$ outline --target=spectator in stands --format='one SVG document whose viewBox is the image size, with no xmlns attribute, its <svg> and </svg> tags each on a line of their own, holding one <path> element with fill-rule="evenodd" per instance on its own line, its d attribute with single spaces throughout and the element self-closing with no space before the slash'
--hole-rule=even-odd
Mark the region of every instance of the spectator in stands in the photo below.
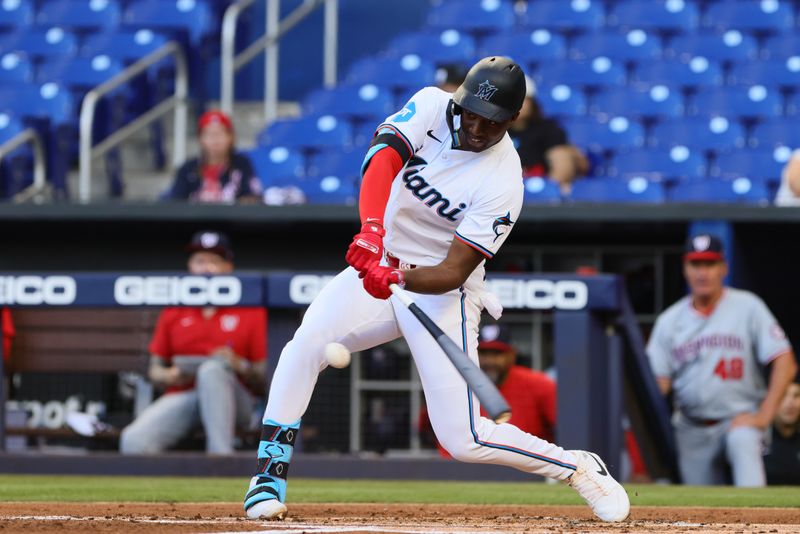
<svg viewBox="0 0 800 534">
<path fill-rule="evenodd" d="M 558 183 L 563 193 L 570 193 L 572 181 L 588 172 L 589 162 L 585 155 L 574 145 L 569 144 L 567 134 L 557 121 L 546 117 L 536 97 L 536 86 L 532 79 L 526 77 L 527 85 L 527 94 L 518 118 L 513 123 L 508 132 L 514 142 L 520 157 L 524 177 L 546 176 Z"/>
<path fill-rule="evenodd" d="M 0 311 L 0 328 L 2 329 L 3 341 L 3 357 L 6 364 L 9 360 L 13 339 L 15 336 L 15 331 L 10 311 L 8 308 L 3 307 Z"/>
<path fill-rule="evenodd" d="M 510 406 L 512 415 L 509 423 L 515 425 L 523 431 L 552 442 L 554 438 L 556 419 L 556 383 L 542 372 L 534 371 L 527 367 L 516 364 L 517 352 L 512 344 L 508 328 L 498 323 L 490 323 L 482 326 L 479 331 L 478 353 L 480 367 L 495 384 Z M 436 443 L 427 414 L 424 410 L 420 416 L 419 430 L 424 440 L 430 443 Z M 437 443 L 440 452 L 444 457 L 449 455 Z M 487 417 L 482 407 L 480 415 Z"/>
<path fill-rule="evenodd" d="M 468 67 L 466 65 L 455 63 L 443 65 L 436 70 L 435 77 L 437 87 L 447 92 L 452 93 L 462 84 L 468 71 Z"/>
<path fill-rule="evenodd" d="M 263 396 L 266 382 L 266 312 L 263 308 L 170 307 L 163 310 L 158 320 L 150 347 L 151 356 L 149 378 L 156 385 L 165 389 L 165 393 L 143 411 L 120 435 L 120 451 L 125 454 L 148 454 L 157 453 L 173 446 L 201 423 L 206 435 L 206 451 L 211 454 L 230 454 L 234 447 L 235 427 L 249 424 L 256 397 Z M 194 275 L 215 275 L 233 272 L 233 253 L 228 237 L 217 231 L 196 232 L 189 245 L 188 271 Z"/>
<path fill-rule="evenodd" d="M 791 158 L 783 169 L 781 184 L 775 199 L 776 206 L 800 206 L 800 149 L 793 151 Z"/>
<path fill-rule="evenodd" d="M 794 383 L 790 385 L 780 405 L 770 430 L 770 440 L 764 459 L 768 485 L 800 485 L 800 375 L 797 375 Z"/>
<path fill-rule="evenodd" d="M 188 161 L 178 170 L 173 183 L 165 196 L 165 200 L 188 200 L 194 202 L 213 203 L 258 202 L 262 193 L 261 181 L 255 174 L 250 160 L 245 156 L 236 152 L 234 145 L 235 140 L 233 124 L 228 116 L 221 111 L 213 110 L 203 114 L 198 121 L 198 135 L 201 152 L 200 157 Z"/>
</svg>

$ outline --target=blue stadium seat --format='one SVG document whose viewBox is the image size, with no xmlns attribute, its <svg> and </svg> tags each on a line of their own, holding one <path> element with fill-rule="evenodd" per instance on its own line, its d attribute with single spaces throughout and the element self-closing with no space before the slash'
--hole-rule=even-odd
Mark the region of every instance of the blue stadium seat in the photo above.
<svg viewBox="0 0 800 534">
<path fill-rule="evenodd" d="M 650 85 L 659 85 L 676 86 L 686 89 L 695 88 L 699 86 L 705 86 L 722 85 L 724 81 L 723 71 L 718 63 L 701 56 L 696 56 L 687 61 L 660 61 L 639 63 L 636 67 L 633 76 L 635 82 Z"/>
<path fill-rule="evenodd" d="M 73 33 L 58 27 L 54 27 L 46 29 L 27 29 L 0 39 L 0 54 L 12 51 L 23 52 L 34 60 L 40 60 L 48 58 L 74 56 L 77 52 L 77 38 Z"/>
<path fill-rule="evenodd" d="M 297 186 L 304 192 L 307 204 L 328 205 L 334 204 L 355 205 L 357 196 L 357 191 L 355 183 L 351 179 L 334 174 L 326 174 L 319 177 L 298 181 Z"/>
<path fill-rule="evenodd" d="M 745 146 L 745 132 L 741 125 L 731 119 L 723 117 L 714 117 L 709 119 L 694 118 L 686 119 L 675 119 L 656 124 L 653 129 L 651 139 L 654 146 L 664 148 L 679 146 L 690 146 L 694 149 L 721 152 L 726 152 Z"/>
<path fill-rule="evenodd" d="M 787 97 L 785 109 L 785 114 L 788 116 L 794 116 L 800 114 L 800 93 L 795 93 Z"/>
<path fill-rule="evenodd" d="M 590 110 L 593 114 L 603 114 L 611 116 L 623 115 L 647 118 L 669 118 L 682 116 L 684 112 L 684 105 L 683 98 L 679 91 L 664 85 L 655 85 L 651 87 L 612 88 L 604 90 L 594 96 Z"/>
<path fill-rule="evenodd" d="M 536 29 L 534 30 L 518 30 L 513 32 L 503 31 L 487 37 L 483 40 L 480 48 L 484 56 L 499 54 L 505 55 L 513 58 L 522 65 L 538 64 L 543 61 L 560 60 L 567 56 L 567 47 L 565 38 L 561 35 L 546 29 Z"/>
<path fill-rule="evenodd" d="M 782 97 L 778 91 L 761 85 L 752 86 L 711 88 L 704 89 L 694 95 L 690 109 L 692 115 L 705 116 L 726 116 L 750 119 L 779 117 L 783 109 Z"/>
<path fill-rule="evenodd" d="M 337 176 L 344 180 L 348 180 L 355 184 L 361 178 L 361 167 L 363 163 L 366 151 L 357 149 L 351 150 L 328 150 L 316 155 L 311 158 L 308 167 L 308 175 L 312 177 L 320 178 L 331 175 Z"/>
<path fill-rule="evenodd" d="M 214 15 L 208 4 L 200 0 L 135 0 L 128 3 L 123 15 L 123 24 L 133 29 L 148 28 L 152 29 L 179 32 L 185 32 L 191 42 L 197 45 L 206 37 L 214 32 Z"/>
<path fill-rule="evenodd" d="M 509 29 L 515 24 L 515 14 L 511 2 L 504 0 L 470 0 L 457 2 L 443 2 L 435 6 L 429 11 L 427 21 L 429 26 L 436 29 L 445 29 L 454 28 L 477 33 Z"/>
<path fill-rule="evenodd" d="M 776 186 L 780 181 L 783 168 L 790 159 L 792 151 L 789 147 L 782 146 L 772 149 L 736 151 L 729 154 L 722 155 L 716 159 L 711 168 L 711 175 L 726 178 L 747 177 L 755 181 L 765 181 Z"/>
<path fill-rule="evenodd" d="M 761 54 L 763 58 L 770 59 L 787 59 L 790 57 L 799 55 L 800 51 L 800 34 L 795 33 L 783 34 L 772 36 L 765 40 L 761 49 Z"/>
<path fill-rule="evenodd" d="M 96 30 L 101 29 L 110 30 L 118 26 L 121 20 L 121 9 L 118 0 L 46 0 L 41 6 L 36 15 L 36 24 L 48 27 L 55 26 L 79 30 Z"/>
<path fill-rule="evenodd" d="M 783 31 L 790 32 L 794 27 L 794 12 L 790 2 L 775 0 L 759 0 L 761 1 L 719 2 L 713 3 L 707 7 L 703 20 L 705 27 L 718 31 L 733 29 L 750 32 L 774 33 Z"/>
<path fill-rule="evenodd" d="M 580 36 L 573 40 L 570 50 L 570 57 L 577 60 L 591 59 L 600 56 L 608 57 L 614 60 L 626 62 L 643 62 L 660 58 L 662 51 L 660 37 L 640 29 L 635 29 L 623 34 L 612 32 L 598 32 Z"/>
<path fill-rule="evenodd" d="M 24 55 L 16 52 L 9 52 L 0 56 L 0 83 L 17 82 L 29 82 L 33 80 L 33 69 L 30 63 Z"/>
<path fill-rule="evenodd" d="M 521 24 L 530 28 L 543 28 L 570 33 L 594 31 L 600 29 L 605 21 L 605 12 L 602 2 L 597 0 L 537 0 L 533 2 L 528 2 L 526 12 L 522 15 Z"/>
<path fill-rule="evenodd" d="M 8 141 L 17 135 L 25 129 L 25 126 L 11 113 L 7 111 L 0 111 L 0 145 Z"/>
<path fill-rule="evenodd" d="M 562 196 L 558 184 L 545 178 L 539 177 L 532 177 L 524 179 L 524 204 L 556 204 L 561 202 Z"/>
<path fill-rule="evenodd" d="M 532 76 L 538 85 L 556 82 L 572 86 L 592 87 L 615 86 L 625 85 L 626 79 L 626 72 L 623 65 L 606 57 L 597 57 L 590 61 L 582 62 L 571 62 L 559 61 L 542 63 Z"/>
<path fill-rule="evenodd" d="M 752 148 L 774 148 L 784 146 L 797 147 L 797 123 L 796 119 L 773 119 L 773 120 L 756 125 L 752 133 L 749 144 Z"/>
<path fill-rule="evenodd" d="M 693 2 L 686 2 L 682 0 L 629 0 L 615 2 L 608 16 L 607 23 L 609 27 L 619 27 L 623 29 L 640 29 L 665 33 L 689 33 L 694 31 L 698 28 L 700 21 L 700 15 L 697 5 Z"/>
<path fill-rule="evenodd" d="M 290 148 L 294 148 L 309 152 L 320 151 L 326 148 L 339 148 L 349 146 L 351 139 L 351 129 L 346 122 L 331 115 L 305 117 L 292 120 L 280 120 L 275 122 L 258 134 L 258 144 L 262 146 L 284 146 Z"/>
<path fill-rule="evenodd" d="M 563 125 L 568 134 L 571 144 L 588 149 L 594 152 L 617 151 L 623 151 L 643 146 L 645 139 L 645 133 L 643 128 L 639 123 L 625 117 L 618 116 L 605 121 L 599 121 L 594 118 L 574 118 L 566 119 Z"/>
<path fill-rule="evenodd" d="M 320 89 L 311 93 L 304 101 L 304 109 L 305 113 L 318 115 L 329 114 L 356 119 L 375 121 L 380 121 L 396 110 L 392 94 L 385 88 L 369 83 L 364 85 L 346 86 L 340 86 L 333 89 Z"/>
<path fill-rule="evenodd" d="M 586 96 L 579 88 L 570 86 L 563 84 L 559 84 L 549 87 L 538 87 L 536 97 L 543 111 L 546 116 L 582 116 L 586 114 L 588 109 Z"/>
<path fill-rule="evenodd" d="M 418 90 L 423 87 L 435 84 L 435 66 L 431 63 L 416 54 L 408 54 L 398 58 L 380 59 L 368 58 L 355 62 L 349 69 L 346 82 L 355 85 L 360 84 L 381 83 L 391 88 L 395 91 Z"/>
<path fill-rule="evenodd" d="M 687 146 L 678 145 L 668 149 L 637 150 L 615 157 L 612 162 L 607 165 L 607 173 L 611 176 L 629 177 L 642 176 L 652 180 L 672 180 L 680 178 L 696 178 L 705 176 L 707 171 L 706 164 L 706 158 L 698 151 L 693 151 Z"/>
<path fill-rule="evenodd" d="M 730 30 L 720 35 L 714 34 L 695 34 L 678 36 L 665 47 L 665 55 L 671 55 L 682 61 L 687 62 L 693 58 L 699 56 L 718 61 L 749 61 L 757 59 L 759 51 L 756 39 L 737 30 Z"/>
<path fill-rule="evenodd" d="M 75 103 L 69 91 L 55 82 L 48 82 L 43 84 L 3 84 L 0 88 L 0 109 L 14 109 L 21 118 L 35 118 L 47 120 L 51 124 L 56 125 L 70 123 L 74 124 L 77 116 Z"/>
<path fill-rule="evenodd" d="M 111 31 L 87 35 L 80 49 L 80 54 L 85 57 L 92 57 L 97 55 L 104 54 L 127 63 L 135 61 L 163 46 L 169 39 L 148 29 L 143 29 L 136 31 Z"/>
<path fill-rule="evenodd" d="M 394 57 L 401 57 L 408 54 L 416 54 L 423 57 L 437 65 L 442 65 L 452 63 L 462 63 L 469 66 L 474 62 L 476 54 L 476 47 L 473 36 L 452 28 L 440 31 L 434 32 L 415 32 L 402 34 L 391 41 L 387 49 L 388 54 Z"/>
<path fill-rule="evenodd" d="M 300 153 L 285 147 L 279 146 L 272 147 L 256 147 L 244 153 L 250 160 L 256 173 L 263 185 L 267 186 L 272 179 L 279 177 L 288 177 L 301 178 L 305 176 L 304 159 Z"/>
<path fill-rule="evenodd" d="M 743 177 L 730 180 L 712 178 L 701 180 L 690 180 L 679 182 L 670 190 L 669 198 L 670 202 L 685 203 L 731 203 L 757 204 L 764 205 L 769 204 L 771 196 L 767 185 L 763 182 L 751 180 Z"/>
<path fill-rule="evenodd" d="M 86 91 L 106 81 L 123 70 L 122 64 L 106 55 L 99 55 L 92 58 L 77 57 L 73 58 L 55 59 L 47 61 L 39 68 L 37 78 L 40 83 L 51 81 L 58 82 L 72 89 Z"/>
<path fill-rule="evenodd" d="M 663 203 L 666 199 L 664 184 L 638 176 L 627 179 L 589 178 L 577 180 L 573 183 L 570 198 L 576 202 L 632 203 L 647 203 L 654 204 Z"/>
<path fill-rule="evenodd" d="M 34 17 L 33 0 L 5 0 L 0 3 L 0 30 L 14 30 L 30 25 L 33 21 Z"/>
<path fill-rule="evenodd" d="M 729 83 L 734 84 L 750 85 L 761 84 L 768 86 L 776 86 L 791 90 L 797 87 L 800 79 L 800 48 L 796 54 L 785 59 L 739 63 L 734 64 L 729 75 Z"/>
</svg>

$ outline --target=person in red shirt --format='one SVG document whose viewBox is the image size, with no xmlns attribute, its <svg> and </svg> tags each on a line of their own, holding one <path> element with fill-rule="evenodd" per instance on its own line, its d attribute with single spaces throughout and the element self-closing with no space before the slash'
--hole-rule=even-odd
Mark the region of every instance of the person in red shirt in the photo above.
<svg viewBox="0 0 800 534">
<path fill-rule="evenodd" d="M 235 426 L 249 423 L 256 397 L 264 395 L 266 383 L 266 311 L 262 308 L 168 307 L 163 310 L 158 320 L 150 347 L 151 356 L 149 377 L 152 382 L 165 390 L 163 395 L 150 405 L 120 434 L 120 451 L 124 454 L 151 454 L 160 452 L 172 446 L 200 423 L 205 431 L 207 453 L 219 455 L 233 453 Z M 187 248 L 191 254 L 188 262 L 189 272 L 195 275 L 213 275 L 233 272 L 233 253 L 226 235 L 216 232 L 197 232 Z"/>
<path fill-rule="evenodd" d="M 3 358 L 6 363 L 9 361 L 13 338 L 15 337 L 15 331 L 9 309 L 4 307 L 5 308 L 0 309 L 0 328 L 2 328 L 3 340 Z"/>
<path fill-rule="evenodd" d="M 526 432 L 553 443 L 556 419 L 556 383 L 545 374 L 516 364 L 517 353 L 510 341 L 510 331 L 498 323 L 484 324 L 480 329 L 478 349 L 480 367 L 495 384 L 510 406 L 512 415 L 509 423 Z M 423 411 L 420 418 L 420 431 L 425 436 L 433 436 L 427 416 L 427 412 Z M 442 456 L 449 457 L 447 453 L 437 442 L 437 446 Z M 481 409 L 481 416 L 488 417 L 486 413 Z"/>
</svg>

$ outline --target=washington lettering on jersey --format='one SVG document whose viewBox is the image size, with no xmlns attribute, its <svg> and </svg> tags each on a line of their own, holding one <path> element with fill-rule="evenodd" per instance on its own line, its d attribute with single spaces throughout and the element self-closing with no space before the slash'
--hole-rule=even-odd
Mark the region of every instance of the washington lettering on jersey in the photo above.
<svg viewBox="0 0 800 534">
<path fill-rule="evenodd" d="M 712 335 L 704 336 L 673 348 L 671 352 L 673 357 L 680 363 L 685 363 L 696 359 L 704 349 L 723 349 L 741 351 L 745 350 L 744 341 L 739 335 L 723 334 L 714 334 Z"/>
<path fill-rule="evenodd" d="M 419 200 L 429 207 L 434 207 L 437 203 L 441 204 L 434 210 L 441 216 L 451 221 L 457 221 L 456 217 L 467 205 L 461 202 L 458 207 L 447 211 L 451 204 L 449 199 L 443 197 L 441 193 L 427 182 L 424 177 L 418 174 L 424 167 L 427 163 L 424 159 L 414 156 L 409 161 L 407 167 L 413 167 L 422 166 L 418 169 L 412 169 L 405 172 L 403 176 L 404 186 Z"/>
</svg>

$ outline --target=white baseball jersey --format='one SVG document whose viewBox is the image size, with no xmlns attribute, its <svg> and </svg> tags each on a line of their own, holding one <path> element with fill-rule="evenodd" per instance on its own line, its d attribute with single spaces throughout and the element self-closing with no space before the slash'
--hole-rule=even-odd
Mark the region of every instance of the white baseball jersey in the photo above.
<svg viewBox="0 0 800 534">
<path fill-rule="evenodd" d="M 487 258 L 492 258 L 506 239 L 519 215 L 523 199 L 523 186 L 520 160 L 511 140 L 507 134 L 495 145 L 479 153 L 452 148 L 452 139 L 446 119 L 447 104 L 453 95 L 434 87 L 427 87 L 416 93 L 401 111 L 389 117 L 377 130 L 397 133 L 411 147 L 412 157 L 394 180 L 385 216 L 386 235 L 384 242 L 386 250 L 405 263 L 426 266 L 436 265 L 444 259 L 454 238 L 476 249 Z M 470 276 L 465 286 L 472 287 L 482 283 L 484 273 L 483 262 Z M 454 128 L 459 128 L 459 116 L 454 116 Z"/>
<path fill-rule="evenodd" d="M 739 413 L 757 411 L 766 391 L 765 381 L 759 364 L 766 365 L 778 356 L 791 350 L 790 344 L 775 318 L 762 300 L 751 292 L 726 287 L 723 295 L 709 317 L 699 313 L 692 305 L 690 296 L 685 297 L 671 306 L 658 317 L 647 347 L 647 353 L 655 376 L 671 378 L 677 407 L 688 416 L 701 419 L 719 420 L 729 418 Z"/>
</svg>

